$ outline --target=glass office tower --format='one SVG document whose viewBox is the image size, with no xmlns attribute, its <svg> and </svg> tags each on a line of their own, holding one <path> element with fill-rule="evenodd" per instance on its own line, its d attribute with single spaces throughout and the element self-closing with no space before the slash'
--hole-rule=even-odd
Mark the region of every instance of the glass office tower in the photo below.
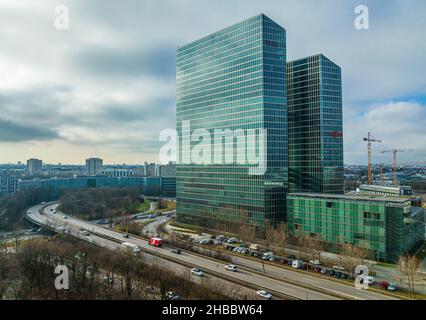
<svg viewBox="0 0 426 320">
<path fill-rule="evenodd" d="M 178 148 L 178 161 L 176 178 L 177 214 L 178 222 L 211 228 L 234 227 L 244 223 L 258 226 L 283 220 L 285 211 L 285 195 L 287 183 L 287 113 L 286 90 L 286 30 L 262 14 L 249 19 L 179 48 L 177 52 L 177 131 L 179 139 Z M 214 135 L 216 130 L 226 130 L 233 138 L 227 139 Z M 197 147 L 202 141 L 207 145 L 214 142 L 214 146 L 201 152 Z M 264 154 L 264 165 L 254 164 L 253 159 Z M 260 135 L 266 129 L 266 138 L 262 145 Z M 203 163 L 196 157 L 200 152 L 203 157 Z M 246 154 L 247 162 L 242 161 L 241 154 Z M 206 134 L 211 134 L 211 140 Z M 198 137 L 203 133 L 203 139 Z"/>
<path fill-rule="evenodd" d="M 343 130 L 342 107 L 342 83 L 340 67 L 322 55 L 317 55 L 287 63 L 288 85 L 288 96 L 289 174 L 289 192 L 344 193 L 343 171 Z"/>
</svg>

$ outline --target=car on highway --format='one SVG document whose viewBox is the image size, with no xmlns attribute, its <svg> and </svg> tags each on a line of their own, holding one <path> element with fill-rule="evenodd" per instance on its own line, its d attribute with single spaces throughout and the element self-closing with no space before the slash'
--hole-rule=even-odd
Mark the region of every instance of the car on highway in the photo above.
<svg viewBox="0 0 426 320">
<path fill-rule="evenodd" d="M 191 270 L 191 274 L 192 274 L 199 277 L 203 277 L 204 275 L 204 273 L 201 269 L 197 268 L 192 268 Z"/>
<path fill-rule="evenodd" d="M 265 290 L 258 290 L 256 293 L 257 295 L 261 297 L 269 300 L 272 299 L 272 294 L 269 292 Z"/>
<path fill-rule="evenodd" d="M 172 291 L 168 291 L 165 296 L 166 296 L 166 299 L 169 300 L 179 300 L 180 298 L 180 296 L 176 293 Z"/>
<path fill-rule="evenodd" d="M 53 207 L 52 209 L 51 207 L 50 211 L 54 211 Z"/>
<path fill-rule="evenodd" d="M 170 251 L 173 253 L 176 254 L 181 254 L 181 250 L 179 249 L 174 249 Z"/>
<path fill-rule="evenodd" d="M 45 202 L 41 202 L 41 205 L 45 205 L 47 203 Z"/>
<path fill-rule="evenodd" d="M 157 216 L 154 214 L 150 214 L 148 217 L 148 219 L 155 219 Z"/>
<path fill-rule="evenodd" d="M 69 218 L 65 215 L 63 215 L 62 217 L 63 219 L 67 219 Z"/>
<path fill-rule="evenodd" d="M 31 211 L 27 211 L 27 215 L 30 215 L 31 213 Z"/>
<path fill-rule="evenodd" d="M 51 213 L 55 214 L 58 212 L 54 211 Z"/>
<path fill-rule="evenodd" d="M 85 236 L 90 236 L 90 233 L 87 231 L 83 231 L 82 235 L 83 234 Z"/>
<path fill-rule="evenodd" d="M 156 237 L 152 237 L 154 238 L 150 238 L 148 244 L 151 246 L 160 247 L 162 246 L 164 242 L 163 239 Z"/>
<path fill-rule="evenodd" d="M 226 270 L 234 272 L 237 272 L 237 266 L 232 264 L 228 265 L 226 265 L 225 268 Z"/>
</svg>

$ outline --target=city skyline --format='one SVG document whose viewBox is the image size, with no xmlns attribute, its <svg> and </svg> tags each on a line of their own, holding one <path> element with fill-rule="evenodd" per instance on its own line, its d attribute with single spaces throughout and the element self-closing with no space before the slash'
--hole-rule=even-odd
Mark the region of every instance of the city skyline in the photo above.
<svg viewBox="0 0 426 320">
<path fill-rule="evenodd" d="M 50 1 L 40 4 L 28 2 L 26 6 L 5 0 L 2 4 L 0 34 L 3 57 L 0 63 L 0 71 L 9 76 L 0 82 L 0 163 L 13 163 L 36 157 L 48 163 L 79 163 L 95 154 L 111 163 L 140 163 L 145 160 L 158 162 L 158 153 L 162 144 L 157 140 L 161 130 L 175 127 L 175 60 L 176 46 L 263 12 L 285 27 L 290 34 L 288 41 L 288 61 L 321 52 L 343 68 L 345 153 L 344 162 L 348 164 L 367 164 L 366 146 L 362 140 L 369 130 L 384 143 L 374 146 L 373 162 L 392 163 L 391 156 L 379 154 L 381 150 L 393 148 L 412 149 L 417 150 L 399 155 L 399 162 L 422 161 L 425 157 L 424 123 L 426 118 L 426 96 L 423 76 L 425 43 L 418 35 L 425 22 L 420 18 L 425 4 L 418 0 L 408 7 L 398 1 L 386 2 L 386 9 L 377 1 L 365 1 L 370 13 L 370 30 L 358 30 L 354 28 L 354 8 L 359 4 L 356 0 L 347 2 L 327 1 L 306 14 L 310 2 L 272 1 L 265 5 L 252 1 L 217 2 L 212 4 L 194 2 L 191 8 L 159 1 L 142 3 L 130 1 L 128 6 L 93 2 L 63 1 L 70 11 L 70 30 L 54 29 L 54 10 L 57 3 Z M 166 6 L 176 14 L 171 18 L 164 10 Z M 210 12 L 212 16 L 202 16 L 198 12 Z M 393 37 L 398 46 L 392 45 L 389 35 Z M 32 46 L 31 55 L 27 53 L 26 46 Z M 195 31 L 192 27 L 194 22 L 199 26 Z M 158 13 L 153 19 L 152 11 Z"/>
</svg>

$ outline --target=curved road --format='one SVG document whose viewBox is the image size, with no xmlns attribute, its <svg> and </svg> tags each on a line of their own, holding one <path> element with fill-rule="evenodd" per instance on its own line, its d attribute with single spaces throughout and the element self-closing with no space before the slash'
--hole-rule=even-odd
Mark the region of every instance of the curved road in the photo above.
<svg viewBox="0 0 426 320">
<path fill-rule="evenodd" d="M 58 206 L 57 202 L 56 204 L 40 205 L 30 208 L 28 218 L 38 224 L 52 227 L 56 229 L 62 225 L 72 230 L 71 232 L 82 232 L 78 230 L 86 230 L 90 232 L 94 232 L 100 236 L 98 240 L 102 242 L 103 236 L 120 241 L 126 241 L 137 245 L 145 251 L 158 253 L 165 257 L 169 257 L 173 260 L 196 266 L 206 271 L 212 271 L 226 276 L 229 278 L 250 283 L 260 288 L 277 292 L 297 299 L 326 300 L 336 300 L 336 294 L 343 298 L 365 300 L 390 300 L 395 298 L 369 291 L 359 290 L 346 285 L 324 279 L 306 275 L 293 271 L 271 266 L 265 266 L 267 272 L 274 276 L 272 277 L 262 274 L 260 270 L 261 264 L 258 262 L 242 258 L 238 258 L 238 266 L 243 266 L 248 268 L 240 268 L 239 272 L 232 273 L 224 269 L 224 263 L 219 263 L 216 261 L 187 252 L 177 255 L 171 252 L 171 248 L 164 247 L 160 248 L 152 247 L 148 245 L 147 241 L 139 238 L 131 237 L 128 239 L 124 239 L 122 234 L 113 230 L 104 228 L 81 220 L 69 217 L 66 220 L 61 213 L 54 214 L 50 209 L 56 210 Z M 312 287 L 312 290 L 285 281 L 286 278 L 299 281 L 306 286 Z M 84 237 L 76 235 L 85 239 L 92 242 L 95 236 Z M 325 292 L 316 291 L 320 289 L 328 291 Z M 41 209 L 44 214 L 39 214 Z M 86 239 L 92 237 L 92 240 Z"/>
</svg>

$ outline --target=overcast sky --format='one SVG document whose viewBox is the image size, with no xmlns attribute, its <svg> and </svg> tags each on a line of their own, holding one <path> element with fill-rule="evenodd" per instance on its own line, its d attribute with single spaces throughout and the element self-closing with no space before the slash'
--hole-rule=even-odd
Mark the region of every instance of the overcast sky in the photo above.
<svg viewBox="0 0 426 320">
<path fill-rule="evenodd" d="M 380 155 L 379 151 L 390 148 L 415 149 L 400 156 L 401 161 L 426 161 L 426 1 L 422 0 L 320 0 L 137 0 L 111 1 L 91 0 L 49 1 L 0 0 L 0 163 L 23 161 L 33 156 L 51 163 L 82 163 L 85 158 L 92 156 L 102 157 L 106 163 L 140 163 L 145 160 L 158 162 L 158 154 L 161 144 L 157 139 L 162 129 L 175 128 L 175 57 L 176 47 L 263 12 L 287 30 L 288 61 L 321 52 L 343 68 L 345 164 L 366 163 L 366 147 L 362 139 L 370 131 L 384 143 L 374 146 L 376 162 L 391 163 L 391 155 Z M 358 30 L 354 27 L 355 7 L 360 4 L 368 5 L 370 17 L 370 30 Z M 55 9 L 59 4 L 69 7 L 70 30 L 57 30 L 54 25 Z"/>
</svg>

